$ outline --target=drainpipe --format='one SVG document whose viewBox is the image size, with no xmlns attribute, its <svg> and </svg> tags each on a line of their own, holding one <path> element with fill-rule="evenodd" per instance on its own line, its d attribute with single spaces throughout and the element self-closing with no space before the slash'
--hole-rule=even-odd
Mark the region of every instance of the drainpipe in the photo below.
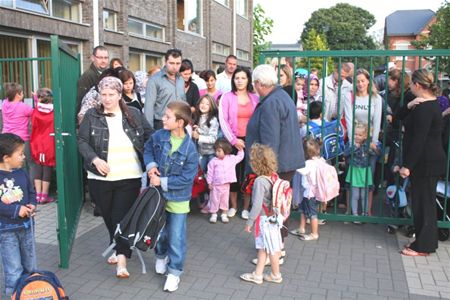
<svg viewBox="0 0 450 300">
<path fill-rule="evenodd" d="M 93 46 L 95 47 L 99 45 L 99 1 L 97 0 L 93 0 L 93 41 L 94 45 Z"/>
<path fill-rule="evenodd" d="M 237 21 L 236 14 L 236 0 L 234 0 L 233 3 L 233 7 L 232 14 L 233 12 L 232 23 L 232 54 L 236 56 L 237 56 L 236 47 L 236 39 L 237 41 L 236 34 L 236 19 Z"/>
</svg>

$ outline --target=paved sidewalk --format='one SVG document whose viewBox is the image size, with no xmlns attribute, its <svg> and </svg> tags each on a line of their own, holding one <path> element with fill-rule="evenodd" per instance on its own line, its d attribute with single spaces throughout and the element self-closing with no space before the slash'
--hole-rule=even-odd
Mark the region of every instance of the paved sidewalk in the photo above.
<svg viewBox="0 0 450 300">
<path fill-rule="evenodd" d="M 39 268 L 55 271 L 71 299 L 279 299 L 429 299 L 450 298 L 450 243 L 441 243 L 437 254 L 427 258 L 402 257 L 398 252 L 407 239 L 400 235 L 387 234 L 385 226 L 369 224 L 357 225 L 332 222 L 320 227 L 320 240 L 304 242 L 291 235 L 286 241 L 287 259 L 281 269 L 284 280 L 282 284 L 265 283 L 258 285 L 244 282 L 239 279 L 239 274 L 253 270 L 254 266 L 250 262 L 255 255 L 253 236 L 244 232 L 244 221 L 236 217 L 228 224 L 209 224 L 207 215 L 191 214 L 188 219 L 188 251 L 185 269 L 178 291 L 171 293 L 162 292 L 165 277 L 154 274 L 154 256 L 152 252 L 143 254 L 148 268 L 147 274 L 141 274 L 141 265 L 136 255 L 127 263 L 131 275 L 130 279 L 120 280 L 115 278 L 115 267 L 107 265 L 101 254 L 108 244 L 107 232 L 101 218 L 93 218 L 90 206 L 84 207 L 71 259 L 69 269 L 58 269 L 59 256 L 56 239 L 56 204 L 49 204 L 39 207 L 40 211 L 36 219 L 37 248 Z M 299 223 L 293 220 L 290 228 L 295 228 Z M 3 283 L 3 273 L 0 279 Z"/>
</svg>

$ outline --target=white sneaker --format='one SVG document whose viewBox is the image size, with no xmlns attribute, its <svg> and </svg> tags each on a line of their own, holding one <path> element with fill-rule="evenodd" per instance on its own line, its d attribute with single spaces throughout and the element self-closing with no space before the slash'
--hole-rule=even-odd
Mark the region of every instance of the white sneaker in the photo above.
<svg viewBox="0 0 450 300">
<path fill-rule="evenodd" d="M 157 274 L 164 275 L 167 271 L 168 258 L 166 255 L 166 257 L 162 259 L 158 259 L 157 257 L 155 265 L 155 270 Z"/>
<path fill-rule="evenodd" d="M 236 213 L 236 209 L 234 208 L 230 208 L 227 213 L 227 216 L 230 218 L 234 217 Z"/>
<path fill-rule="evenodd" d="M 221 221 L 224 223 L 229 223 L 229 219 L 227 215 L 228 214 L 221 214 Z"/>
<path fill-rule="evenodd" d="M 176 276 L 172 274 L 168 274 L 163 290 L 165 291 L 172 292 L 176 291 L 178 289 L 178 285 L 180 281 L 180 280 L 179 276 Z"/>
<path fill-rule="evenodd" d="M 241 214 L 241 218 L 245 220 L 248 220 L 249 218 L 249 211 L 247 210 L 243 210 Z"/>
<path fill-rule="evenodd" d="M 209 220 L 210 223 L 216 223 L 217 221 L 217 214 L 211 214 L 211 216 Z"/>
</svg>

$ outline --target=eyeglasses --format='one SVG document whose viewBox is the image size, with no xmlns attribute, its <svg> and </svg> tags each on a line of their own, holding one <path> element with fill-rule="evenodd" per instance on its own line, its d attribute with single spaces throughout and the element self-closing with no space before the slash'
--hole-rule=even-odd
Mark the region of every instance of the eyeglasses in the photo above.
<svg viewBox="0 0 450 300">
<path fill-rule="evenodd" d="M 97 59 L 102 60 L 108 60 L 109 58 L 109 56 L 95 56 Z"/>
</svg>

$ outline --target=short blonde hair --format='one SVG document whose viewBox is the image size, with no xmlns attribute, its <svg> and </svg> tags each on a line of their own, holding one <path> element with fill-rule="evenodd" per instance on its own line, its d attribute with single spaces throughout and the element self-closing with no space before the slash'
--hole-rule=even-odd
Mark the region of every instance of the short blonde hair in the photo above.
<svg viewBox="0 0 450 300">
<path fill-rule="evenodd" d="M 263 175 L 270 176 L 278 170 L 278 164 L 276 155 L 274 151 L 268 146 L 256 143 L 251 146 L 250 152 L 250 164 L 253 171 L 257 176 Z"/>
</svg>

